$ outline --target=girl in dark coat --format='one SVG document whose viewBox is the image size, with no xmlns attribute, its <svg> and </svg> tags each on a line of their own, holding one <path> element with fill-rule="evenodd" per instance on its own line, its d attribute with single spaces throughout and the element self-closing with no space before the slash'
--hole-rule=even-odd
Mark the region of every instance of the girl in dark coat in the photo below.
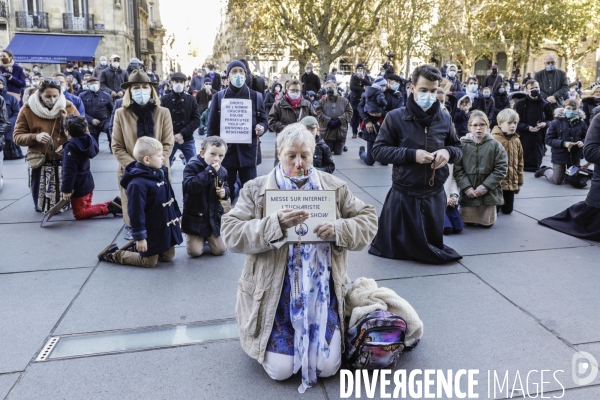
<svg viewBox="0 0 600 400">
<path fill-rule="evenodd" d="M 183 186 L 184 204 L 182 230 L 186 235 L 186 249 L 188 254 L 193 257 L 201 256 L 206 238 L 212 254 L 217 255 L 223 254 L 226 249 L 220 234 L 221 217 L 225 213 L 220 201 L 229 199 L 229 187 L 227 183 L 227 171 L 221 164 L 227 150 L 227 146 L 224 140 L 216 136 L 210 136 L 205 139 L 199 155 L 191 159 L 184 169 L 183 178 Z"/>
<path fill-rule="evenodd" d="M 537 178 L 544 176 L 552 183 L 556 185 L 562 184 L 565 178 L 566 168 L 573 166 L 579 166 L 582 156 L 583 141 L 586 134 L 587 126 L 584 121 L 586 115 L 580 110 L 578 110 L 579 105 L 577 101 L 572 99 L 564 100 L 564 108 L 557 108 L 554 113 L 555 119 L 550 125 L 545 138 L 545 144 L 551 147 L 552 156 L 551 159 L 553 166 L 539 169 L 534 175 Z"/>
<path fill-rule="evenodd" d="M 468 95 L 465 95 L 459 100 L 458 105 L 458 109 L 455 115 L 454 120 L 454 124 L 456 132 L 459 138 L 463 137 L 469 132 L 467 127 L 469 118 L 470 117 L 471 101 Z"/>
<path fill-rule="evenodd" d="M 270 90 L 266 93 L 264 102 L 265 106 L 265 111 L 268 116 L 272 107 L 275 102 L 280 100 L 283 96 L 282 89 L 282 85 L 276 81 L 272 86 Z"/>
<path fill-rule="evenodd" d="M 583 239 L 587 239 L 596 241 L 600 241 L 600 129 L 600 118 L 597 114 L 591 121 L 590 129 L 588 129 L 583 150 L 584 156 L 587 161 L 595 164 L 593 177 L 590 190 L 585 201 L 577 203 L 557 215 L 539 221 L 540 224 L 561 232 Z"/>
</svg>

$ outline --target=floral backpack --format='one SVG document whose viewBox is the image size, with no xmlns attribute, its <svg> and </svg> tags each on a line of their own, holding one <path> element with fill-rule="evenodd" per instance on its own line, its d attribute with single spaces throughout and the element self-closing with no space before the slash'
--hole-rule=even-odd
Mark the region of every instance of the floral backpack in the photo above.
<svg viewBox="0 0 600 400">
<path fill-rule="evenodd" d="M 416 345 L 409 347 L 404 345 L 405 334 L 407 327 L 405 320 L 398 316 L 384 310 L 378 310 L 370 313 L 359 320 L 356 325 L 349 329 L 346 336 L 346 346 L 344 357 L 346 365 L 353 368 L 371 370 L 392 368 L 397 362 L 400 355 L 404 350 L 411 351 Z"/>
</svg>

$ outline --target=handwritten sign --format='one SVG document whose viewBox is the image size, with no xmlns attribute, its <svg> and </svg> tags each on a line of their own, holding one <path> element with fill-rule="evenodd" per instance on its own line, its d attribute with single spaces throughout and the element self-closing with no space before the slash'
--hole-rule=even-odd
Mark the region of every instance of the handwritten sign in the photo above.
<svg viewBox="0 0 600 400">
<path fill-rule="evenodd" d="M 252 102 L 248 99 L 222 99 L 221 106 L 220 135 L 227 143 L 248 144 L 252 144 Z"/>
<path fill-rule="evenodd" d="M 265 215 L 271 215 L 282 209 L 300 210 L 305 211 L 309 214 L 309 218 L 301 225 L 297 225 L 288 229 L 287 236 L 287 242 L 297 243 L 299 235 L 303 243 L 321 243 L 323 242 L 313 231 L 315 227 L 324 222 L 334 222 L 336 219 L 336 200 L 335 191 L 327 191 L 323 190 L 315 191 L 293 190 L 265 190 Z M 335 238 L 330 238 L 329 241 L 335 241 Z"/>
</svg>

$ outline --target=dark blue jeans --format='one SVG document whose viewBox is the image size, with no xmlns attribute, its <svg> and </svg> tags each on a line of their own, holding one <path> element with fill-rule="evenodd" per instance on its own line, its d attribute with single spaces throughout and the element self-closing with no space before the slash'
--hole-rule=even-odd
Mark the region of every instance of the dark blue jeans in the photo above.
<svg viewBox="0 0 600 400">
<path fill-rule="evenodd" d="M 191 141 L 186 141 L 182 144 L 175 143 L 171 154 L 169 158 L 170 164 L 172 167 L 174 160 L 175 155 L 177 150 L 181 150 L 185 158 L 184 162 L 184 166 L 192 158 L 196 155 L 195 140 L 189 140 Z"/>
<path fill-rule="evenodd" d="M 366 151 L 362 150 L 359 152 L 359 156 L 363 162 L 365 162 L 366 165 L 370 166 L 374 165 L 375 161 L 373 157 L 372 156 L 372 150 L 374 143 L 374 141 L 365 141 L 367 142 Z M 387 165 L 389 164 L 385 164 L 381 163 L 381 165 Z"/>
</svg>

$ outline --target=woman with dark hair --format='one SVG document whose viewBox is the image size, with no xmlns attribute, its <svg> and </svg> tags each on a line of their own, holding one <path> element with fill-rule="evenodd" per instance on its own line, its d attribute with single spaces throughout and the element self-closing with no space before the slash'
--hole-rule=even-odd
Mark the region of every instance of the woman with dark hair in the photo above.
<svg viewBox="0 0 600 400">
<path fill-rule="evenodd" d="M 41 83 L 38 92 L 30 96 L 29 100 L 21 109 L 17 119 L 13 136 L 15 144 L 28 147 L 27 158 L 30 170 L 30 180 L 29 184 L 36 211 L 45 212 L 49 210 L 61 200 L 60 189 L 61 185 L 62 153 L 62 146 L 67 140 L 63 125 L 63 121 L 66 116 L 72 114 L 79 114 L 75 106 L 67 100 L 61 90 L 61 85 L 59 81 L 51 78 L 46 78 Z"/>
<path fill-rule="evenodd" d="M 0 72 L 7 80 L 7 91 L 14 96 L 20 101 L 23 89 L 26 85 L 26 77 L 23 69 L 21 66 L 14 62 L 13 53 L 9 50 L 6 49 L 0 52 Z"/>
<path fill-rule="evenodd" d="M 134 147 L 139 137 L 147 136 L 158 140 L 163 144 L 164 165 L 169 169 L 169 157 L 174 145 L 173 126 L 170 111 L 166 108 L 160 106 L 160 99 L 155 89 L 158 83 L 151 81 L 147 74 L 141 70 L 134 70 L 127 81 L 120 85 L 125 91 L 121 107 L 115 113 L 114 118 L 112 144 L 111 145 L 113 153 L 119 164 L 117 174 L 119 183 L 126 167 L 135 161 L 133 154 Z M 127 230 L 125 238 L 131 240 L 130 224 L 127 206 L 127 194 L 125 188 L 119 185 L 124 221 Z"/>
<path fill-rule="evenodd" d="M 266 93 L 264 102 L 265 106 L 265 111 L 268 116 L 274 103 L 280 100 L 284 97 L 281 83 L 275 82 L 271 87 L 269 91 Z"/>
</svg>

